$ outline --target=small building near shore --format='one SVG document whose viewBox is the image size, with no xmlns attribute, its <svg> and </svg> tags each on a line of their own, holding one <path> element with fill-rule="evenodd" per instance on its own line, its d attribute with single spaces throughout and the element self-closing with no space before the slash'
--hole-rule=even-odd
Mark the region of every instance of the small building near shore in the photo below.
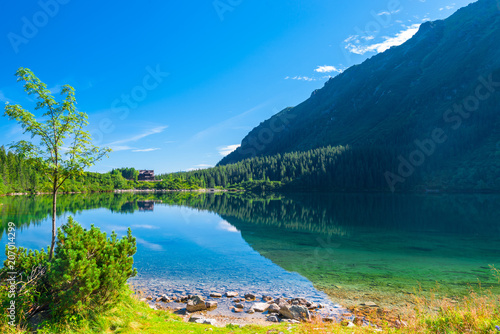
<svg viewBox="0 0 500 334">
<path fill-rule="evenodd" d="M 141 170 L 139 171 L 138 180 L 141 181 L 155 181 L 154 170 Z"/>
</svg>

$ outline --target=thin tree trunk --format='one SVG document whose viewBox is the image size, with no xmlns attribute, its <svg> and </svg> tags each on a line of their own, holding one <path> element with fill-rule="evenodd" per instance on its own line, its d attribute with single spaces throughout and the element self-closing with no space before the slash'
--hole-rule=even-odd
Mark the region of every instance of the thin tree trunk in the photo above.
<svg viewBox="0 0 500 334">
<path fill-rule="evenodd" d="M 49 256 L 49 261 L 51 261 L 52 257 L 53 257 L 55 245 L 56 231 L 56 216 L 57 208 L 56 210 L 57 198 L 57 174 L 56 172 L 54 176 L 53 187 L 53 191 L 52 222 L 52 235 L 51 246 Z"/>
</svg>

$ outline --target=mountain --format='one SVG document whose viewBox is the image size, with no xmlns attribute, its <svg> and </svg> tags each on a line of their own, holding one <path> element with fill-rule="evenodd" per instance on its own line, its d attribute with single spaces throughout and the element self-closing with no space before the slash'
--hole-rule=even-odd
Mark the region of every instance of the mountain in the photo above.
<svg viewBox="0 0 500 334">
<path fill-rule="evenodd" d="M 372 57 L 361 64 L 353 66 L 325 83 L 324 87 L 313 92 L 309 99 L 295 107 L 284 109 L 252 130 L 242 141 L 241 147 L 220 161 L 219 166 L 227 165 L 258 156 L 272 156 L 289 152 L 300 152 L 328 146 L 350 147 L 352 159 L 361 159 L 368 169 L 377 164 L 377 178 L 381 178 L 393 191 L 411 182 L 412 186 L 459 190 L 500 190 L 500 8 L 497 0 L 480 0 L 459 10 L 447 19 L 423 23 L 417 33 L 405 43 Z"/>
</svg>

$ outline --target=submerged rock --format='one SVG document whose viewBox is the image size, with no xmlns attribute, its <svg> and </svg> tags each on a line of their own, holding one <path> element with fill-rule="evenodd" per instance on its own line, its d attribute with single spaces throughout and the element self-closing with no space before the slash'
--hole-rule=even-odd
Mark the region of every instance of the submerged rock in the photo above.
<svg viewBox="0 0 500 334">
<path fill-rule="evenodd" d="M 244 297 L 247 301 L 248 300 L 252 301 L 256 299 L 256 295 L 251 293 L 248 293 L 244 295 Z"/>
<path fill-rule="evenodd" d="M 362 303 L 359 305 L 370 307 L 378 307 L 378 305 L 376 303 L 369 301 L 367 302 Z"/>
<path fill-rule="evenodd" d="M 204 304 L 206 304 L 206 308 L 209 309 L 216 309 L 218 307 L 218 303 L 214 301 L 208 301 Z"/>
</svg>

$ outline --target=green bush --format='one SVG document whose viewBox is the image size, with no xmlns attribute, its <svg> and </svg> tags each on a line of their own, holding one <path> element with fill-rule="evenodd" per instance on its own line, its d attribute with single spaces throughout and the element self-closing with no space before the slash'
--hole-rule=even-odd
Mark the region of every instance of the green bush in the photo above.
<svg viewBox="0 0 500 334">
<path fill-rule="evenodd" d="M 4 262 L 4 267 L 0 272 L 0 277 L 4 278 L 8 277 L 8 272 L 17 272 L 17 290 L 16 301 L 18 322 L 23 323 L 31 317 L 41 311 L 48 311 L 48 315 L 53 319 L 74 319 L 75 315 L 86 317 L 97 312 L 102 312 L 112 305 L 126 286 L 126 281 L 137 274 L 133 266 L 133 256 L 136 251 L 136 242 L 129 229 L 127 235 L 119 240 L 113 231 L 109 239 L 106 234 L 93 226 L 88 230 L 84 229 L 70 217 L 67 223 L 58 229 L 57 243 L 53 260 L 49 262 L 46 250 L 33 251 L 22 248 L 11 250 L 6 250 L 7 255 L 15 255 L 14 268 L 9 268 L 8 260 Z M 1 285 L 0 296 L 3 306 L 8 305 L 11 299 L 7 297 L 9 285 Z"/>
</svg>

